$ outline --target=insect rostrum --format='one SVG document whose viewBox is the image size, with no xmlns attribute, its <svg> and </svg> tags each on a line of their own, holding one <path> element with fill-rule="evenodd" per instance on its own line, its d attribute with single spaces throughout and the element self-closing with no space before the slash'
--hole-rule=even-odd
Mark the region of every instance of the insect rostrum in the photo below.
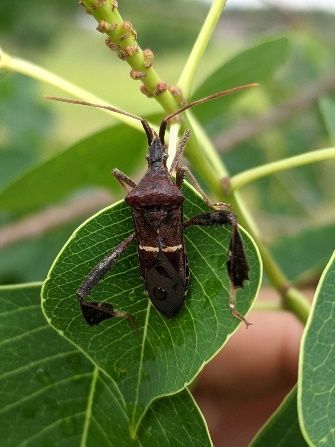
<svg viewBox="0 0 335 447">
<path fill-rule="evenodd" d="M 149 148 L 147 157 L 148 169 L 138 184 L 132 181 L 128 176 L 117 169 L 113 169 L 113 175 L 124 187 L 130 189 L 125 198 L 126 203 L 131 207 L 135 232 L 129 236 L 101 260 L 88 274 L 77 291 L 77 297 L 84 318 L 89 325 L 95 325 L 107 319 L 115 317 L 126 317 L 134 325 L 133 317 L 129 314 L 115 309 L 111 303 L 85 300 L 91 291 L 113 266 L 122 254 L 136 239 L 141 274 L 144 286 L 154 307 L 168 318 L 172 318 L 182 310 L 188 288 L 189 274 L 187 258 L 184 243 L 184 230 L 193 225 L 209 226 L 220 225 L 229 225 L 231 229 L 231 237 L 229 250 L 227 254 L 227 268 L 232 287 L 231 292 L 230 308 L 234 316 L 249 324 L 235 308 L 235 289 L 243 286 L 244 281 L 248 279 L 249 269 L 237 223 L 236 217 L 231 211 L 230 205 L 220 202 L 212 202 L 205 194 L 188 168 L 180 164 L 190 131 L 186 130 L 178 145 L 175 157 L 169 170 L 167 166 L 168 153 L 164 142 L 165 131 L 169 120 L 183 111 L 193 106 L 230 93 L 254 86 L 254 83 L 215 94 L 188 104 L 165 118 L 161 123 L 158 136 L 146 121 L 136 116 L 108 106 L 93 105 L 88 103 L 57 98 L 52 99 L 104 108 L 133 117 L 141 122 L 147 136 Z M 184 199 L 181 189 L 186 174 L 212 211 L 198 215 L 185 222 L 183 215 L 183 203 Z M 176 176 L 171 175 L 175 172 Z"/>
</svg>

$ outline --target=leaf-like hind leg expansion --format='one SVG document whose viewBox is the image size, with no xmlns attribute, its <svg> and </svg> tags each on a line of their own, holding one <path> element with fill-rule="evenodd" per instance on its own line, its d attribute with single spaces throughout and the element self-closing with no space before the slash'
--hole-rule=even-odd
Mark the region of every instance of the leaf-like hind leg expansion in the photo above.
<svg viewBox="0 0 335 447">
<path fill-rule="evenodd" d="M 86 302 L 82 300 L 79 300 L 82 314 L 86 322 L 91 326 L 96 325 L 107 319 L 114 318 L 127 318 L 133 330 L 137 329 L 136 328 L 134 317 L 130 314 L 126 312 L 116 310 L 112 305 L 108 303 L 92 301 L 93 302 Z"/>
<path fill-rule="evenodd" d="M 236 288 L 243 287 L 244 281 L 249 279 L 249 269 L 244 250 L 242 240 L 238 228 L 236 215 L 231 212 L 224 210 L 216 210 L 218 211 L 205 213 L 195 216 L 185 223 L 184 226 L 186 228 L 193 225 L 209 226 L 222 225 L 231 225 L 232 231 L 227 262 L 227 268 L 230 280 L 232 285 L 230 295 L 230 301 L 229 306 L 233 315 L 245 323 L 247 327 L 251 324 L 236 310 Z"/>
<path fill-rule="evenodd" d="M 119 244 L 112 252 L 108 254 L 91 270 L 77 291 L 77 296 L 81 309 L 84 318 L 89 325 L 96 325 L 105 320 L 114 317 L 127 318 L 134 329 L 134 321 L 132 316 L 128 313 L 115 310 L 113 306 L 108 303 L 92 301 L 87 303 L 84 299 L 92 290 L 113 266 L 119 257 L 130 245 L 135 238 L 135 232 Z"/>
</svg>

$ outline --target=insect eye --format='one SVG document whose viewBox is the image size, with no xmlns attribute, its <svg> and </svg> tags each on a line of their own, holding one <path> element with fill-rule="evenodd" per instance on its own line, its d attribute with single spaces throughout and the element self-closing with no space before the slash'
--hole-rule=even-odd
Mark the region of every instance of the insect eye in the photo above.
<svg viewBox="0 0 335 447">
<path fill-rule="evenodd" d="M 155 296 L 158 300 L 162 300 L 166 299 L 167 295 L 167 291 L 163 288 L 158 286 L 156 286 L 153 291 Z"/>
</svg>

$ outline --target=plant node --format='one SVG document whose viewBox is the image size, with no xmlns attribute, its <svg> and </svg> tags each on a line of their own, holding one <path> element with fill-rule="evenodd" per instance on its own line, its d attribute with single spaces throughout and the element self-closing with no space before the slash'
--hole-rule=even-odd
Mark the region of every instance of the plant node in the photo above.
<svg viewBox="0 0 335 447">
<path fill-rule="evenodd" d="M 118 53 L 117 51 L 117 56 L 122 60 L 127 60 L 128 56 L 128 54 L 126 50 L 119 48 Z"/>
<path fill-rule="evenodd" d="M 115 9 L 117 9 L 119 5 L 117 0 L 113 0 L 111 3 L 111 9 L 114 13 Z"/>
<path fill-rule="evenodd" d="M 146 73 L 144 72 L 133 69 L 130 72 L 130 77 L 135 80 L 139 80 L 143 79 L 146 75 Z"/>
<path fill-rule="evenodd" d="M 123 40 L 130 37 L 134 39 L 135 41 L 137 38 L 137 33 L 134 28 L 131 22 L 127 21 L 124 21 L 122 25 L 122 29 L 123 29 L 125 33 L 122 35 L 121 35 L 120 39 Z"/>
<path fill-rule="evenodd" d="M 152 51 L 153 50 L 147 49 L 146 48 L 143 52 L 144 62 L 144 66 L 145 68 L 149 68 L 153 65 L 154 55 Z"/>
<path fill-rule="evenodd" d="M 160 81 L 156 86 L 154 94 L 154 96 L 158 96 L 165 92 L 168 88 L 167 83 L 163 82 L 165 81 Z"/>
<path fill-rule="evenodd" d="M 112 24 L 106 21 L 102 20 L 101 20 L 98 25 L 96 29 L 100 32 L 103 33 L 108 33 L 113 31 L 117 28 L 117 24 L 115 23 Z"/>
<path fill-rule="evenodd" d="M 106 38 L 105 40 L 105 44 L 113 51 L 118 51 L 120 49 L 118 45 L 113 42 L 111 38 Z"/>
<path fill-rule="evenodd" d="M 106 1 L 107 0 L 95 0 L 92 2 L 92 6 L 93 10 L 96 10 L 101 7 L 105 5 Z"/>
<path fill-rule="evenodd" d="M 126 51 L 129 57 L 131 57 L 135 55 L 135 54 L 139 52 L 139 46 L 136 44 L 132 45 L 130 45 L 125 48 L 124 51 Z"/>
<path fill-rule="evenodd" d="M 154 95 L 146 86 L 142 84 L 140 87 L 140 89 L 141 93 L 148 97 L 149 98 L 154 97 Z"/>
</svg>

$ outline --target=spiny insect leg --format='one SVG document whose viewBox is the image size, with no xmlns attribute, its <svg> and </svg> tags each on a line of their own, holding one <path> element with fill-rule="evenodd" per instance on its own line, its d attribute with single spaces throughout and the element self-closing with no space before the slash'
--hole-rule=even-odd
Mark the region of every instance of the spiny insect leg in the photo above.
<svg viewBox="0 0 335 447">
<path fill-rule="evenodd" d="M 129 177 L 124 173 L 116 168 L 112 170 L 112 173 L 113 175 L 120 184 L 127 190 L 126 185 L 130 187 L 131 188 L 133 188 L 137 186 L 135 182 Z"/>
<path fill-rule="evenodd" d="M 114 317 L 126 317 L 130 322 L 133 328 L 134 326 L 133 317 L 127 313 L 115 310 L 113 306 L 108 303 L 92 301 L 87 303 L 84 299 L 113 266 L 119 257 L 130 245 L 135 238 L 135 232 L 119 244 L 112 252 L 108 254 L 91 270 L 77 291 L 77 298 L 79 302 L 84 319 L 91 325 L 95 325 L 98 324 L 104 320 Z"/>
<path fill-rule="evenodd" d="M 182 185 L 186 174 L 194 188 L 199 192 L 207 206 L 216 210 L 222 210 L 230 212 L 231 210 L 231 205 L 223 202 L 215 202 L 211 200 L 203 190 L 197 180 L 188 167 L 184 166 L 178 166 L 176 176 L 176 184 L 179 189 Z"/>
<path fill-rule="evenodd" d="M 230 294 L 229 307 L 231 311 L 232 315 L 244 323 L 247 329 L 250 325 L 252 325 L 236 308 L 236 288 L 234 287 L 232 287 L 230 291 Z"/>
<path fill-rule="evenodd" d="M 183 134 L 181 139 L 179 140 L 176 152 L 170 168 L 170 174 L 178 167 L 179 163 L 183 156 L 187 142 L 188 142 L 190 135 L 190 130 L 186 129 Z"/>
<path fill-rule="evenodd" d="M 238 228 L 236 215 L 231 212 L 224 210 L 217 210 L 219 211 L 205 213 L 195 216 L 185 223 L 184 226 L 187 227 L 194 225 L 208 226 L 223 225 L 231 225 L 232 231 L 227 262 L 227 268 L 230 280 L 232 285 L 231 289 L 229 306 L 233 315 L 243 321 L 247 327 L 251 324 L 236 310 L 236 288 L 243 287 L 244 281 L 249 279 L 248 273 L 249 269 L 243 246 L 243 243 Z"/>
</svg>

